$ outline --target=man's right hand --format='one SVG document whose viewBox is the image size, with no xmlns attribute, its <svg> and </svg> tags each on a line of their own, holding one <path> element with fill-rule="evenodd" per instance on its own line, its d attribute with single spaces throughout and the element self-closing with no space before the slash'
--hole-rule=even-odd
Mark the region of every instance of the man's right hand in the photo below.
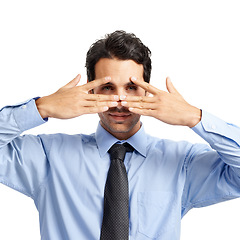
<svg viewBox="0 0 240 240">
<path fill-rule="evenodd" d="M 43 97 L 36 100 L 36 105 L 40 114 L 44 119 L 49 117 L 61 119 L 68 119 L 72 118 L 77 117 L 84 114 L 98 113 L 106 111 L 111 107 L 114 107 L 118 105 L 117 101 L 119 101 L 119 96 L 113 95 L 108 95 L 90 94 L 91 90 L 108 82 L 112 79 L 107 77 L 89 82 L 81 86 L 77 86 L 81 77 L 79 73 L 74 79 L 54 93 L 48 96 Z"/>
</svg>

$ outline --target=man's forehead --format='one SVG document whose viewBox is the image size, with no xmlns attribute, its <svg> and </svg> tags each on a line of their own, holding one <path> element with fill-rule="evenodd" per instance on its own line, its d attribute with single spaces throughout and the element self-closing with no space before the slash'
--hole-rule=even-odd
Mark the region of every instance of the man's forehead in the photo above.
<svg viewBox="0 0 240 240">
<path fill-rule="evenodd" d="M 95 67 L 95 71 L 96 75 L 100 74 L 104 74 L 108 73 L 112 75 L 122 75 L 122 76 L 130 74 L 141 75 L 143 74 L 143 65 L 141 64 L 137 64 L 135 61 L 131 60 L 124 60 L 112 59 L 102 58 L 96 63 Z"/>
</svg>

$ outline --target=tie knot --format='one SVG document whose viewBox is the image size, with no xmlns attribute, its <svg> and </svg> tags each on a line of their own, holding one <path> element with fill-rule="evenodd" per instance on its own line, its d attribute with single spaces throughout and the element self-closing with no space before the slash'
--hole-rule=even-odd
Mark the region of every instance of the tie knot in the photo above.
<svg viewBox="0 0 240 240">
<path fill-rule="evenodd" d="M 116 159 L 121 159 L 119 160 L 124 161 L 125 156 L 126 152 L 132 152 L 134 149 L 131 145 L 127 143 L 121 144 L 115 143 L 109 150 L 110 158 L 111 160 Z"/>
</svg>

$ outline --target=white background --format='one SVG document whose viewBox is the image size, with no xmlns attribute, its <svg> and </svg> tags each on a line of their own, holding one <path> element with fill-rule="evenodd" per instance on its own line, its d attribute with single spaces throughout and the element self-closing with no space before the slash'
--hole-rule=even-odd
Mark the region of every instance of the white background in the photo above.
<svg viewBox="0 0 240 240">
<path fill-rule="evenodd" d="M 123 0 L 119 1 L 95 0 L 82 1 L 24 0 L 1 0 L 0 5 L 0 106 L 16 103 L 37 96 L 42 96 L 52 93 L 75 77 L 78 73 L 82 73 L 82 83 L 86 82 L 85 67 L 85 58 L 87 50 L 92 43 L 106 34 L 119 29 L 135 33 L 152 51 L 153 69 L 151 83 L 158 88 L 165 90 L 165 76 L 170 76 L 177 89 L 191 104 L 210 112 L 229 122 L 240 125 L 239 101 L 240 61 L 240 37 L 239 33 L 240 17 L 240 9 L 238 1 L 207 0 L 197 1 L 190 0 L 176 1 L 161 1 Z M 190 211 L 184 218 L 182 222 L 182 240 L 219 239 L 228 239 L 235 240 L 239 239 L 239 228 L 240 200 L 234 200 L 205 208 Z M 9 240 L 21 239 L 28 240 L 40 239 L 38 220 L 38 214 L 32 200 L 2 185 L 0 185 L 0 239 Z M 71 120 L 51 120 L 46 124 L 28 132 L 33 134 L 62 132 L 71 133 L 94 133 L 98 120 L 97 115 L 89 115 Z M 164 124 L 152 118 L 142 117 L 146 131 L 155 136 L 177 140 L 187 140 L 193 142 L 202 142 L 204 141 L 189 129 L 184 127 L 175 127 Z"/>
</svg>

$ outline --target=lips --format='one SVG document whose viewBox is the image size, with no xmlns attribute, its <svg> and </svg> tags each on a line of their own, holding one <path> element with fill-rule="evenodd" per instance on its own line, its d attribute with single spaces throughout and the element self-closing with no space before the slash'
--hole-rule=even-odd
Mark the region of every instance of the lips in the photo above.
<svg viewBox="0 0 240 240">
<path fill-rule="evenodd" d="M 117 113 L 109 113 L 109 116 L 116 121 L 124 121 L 129 117 L 130 117 L 131 114 L 129 113 L 121 113 L 115 112 Z"/>
</svg>

